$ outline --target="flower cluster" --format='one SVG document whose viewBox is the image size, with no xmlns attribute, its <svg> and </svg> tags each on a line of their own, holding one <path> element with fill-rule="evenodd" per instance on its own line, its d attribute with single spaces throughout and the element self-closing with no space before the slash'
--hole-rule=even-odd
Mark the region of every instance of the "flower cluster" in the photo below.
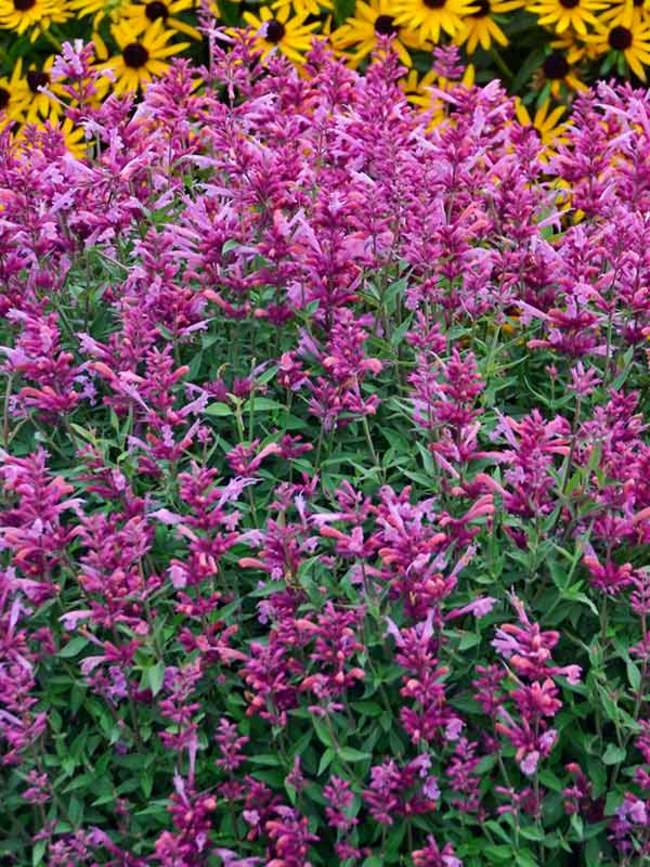
<svg viewBox="0 0 650 867">
<path fill-rule="evenodd" d="M 499 83 L 464 83 L 456 51 L 437 50 L 438 97 L 448 106 L 433 123 L 410 104 L 402 86 L 405 43 L 381 47 L 363 75 L 321 42 L 309 45 L 318 4 L 303 2 L 299 28 L 286 3 L 260 14 L 264 39 L 292 37 L 301 66 L 212 31 L 210 63 L 200 70 L 184 58 L 156 68 L 139 104 L 127 96 L 105 95 L 88 45 L 71 43 L 51 67 L 72 122 L 83 127 L 93 147 L 83 160 L 66 151 L 52 130 L 0 133 L 0 768 L 0 860 L 3 864 L 201 867 L 413 864 L 417 867 L 599 863 L 632 867 L 650 858 L 650 467 L 648 365 L 650 358 L 650 97 L 627 84 L 601 84 L 577 97 L 572 122 L 549 151 Z M 433 39 L 456 19 L 419 15 L 404 1 L 399 15 L 413 14 L 413 39 Z M 157 19 L 189 41 L 183 0 Z M 79 3 L 101 35 L 118 7 Z M 48 0 L 41 30 L 54 33 L 60 8 Z M 460 20 L 473 7 L 454 5 Z"/>
</svg>

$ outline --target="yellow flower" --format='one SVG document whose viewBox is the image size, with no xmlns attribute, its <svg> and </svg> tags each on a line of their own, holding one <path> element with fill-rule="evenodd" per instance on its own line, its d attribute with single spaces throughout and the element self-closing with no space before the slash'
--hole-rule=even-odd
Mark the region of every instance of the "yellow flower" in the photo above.
<svg viewBox="0 0 650 867">
<path fill-rule="evenodd" d="M 139 33 L 144 32 L 154 21 L 161 20 L 164 26 L 198 40 L 201 40 L 201 33 L 195 28 L 176 17 L 180 13 L 194 8 L 194 0 L 169 0 L 165 2 L 161 0 L 150 0 L 150 2 L 141 2 L 137 0 L 125 7 L 122 14 L 123 18 L 133 30 Z"/>
<path fill-rule="evenodd" d="M 52 23 L 64 23 L 70 16 L 70 12 L 67 10 L 65 0 L 0 0 L 0 28 L 14 30 L 19 36 L 30 30 L 30 41 L 34 42 L 43 32 L 47 31 Z"/>
<path fill-rule="evenodd" d="M 96 30 L 103 19 L 107 18 L 114 22 L 119 21 L 125 8 L 129 4 L 130 0 L 69 0 L 69 4 L 70 8 L 78 13 L 79 17 L 94 15 L 92 25 L 94 30 Z"/>
<path fill-rule="evenodd" d="M 66 118 L 56 127 L 63 137 L 64 143 L 67 151 L 74 155 L 76 158 L 81 159 L 86 156 L 89 148 L 89 143 L 86 139 L 84 129 L 74 125 L 70 118 Z"/>
<path fill-rule="evenodd" d="M 31 63 L 22 80 L 26 101 L 24 105 L 24 123 L 36 123 L 48 120 L 56 121 L 61 115 L 64 107 L 62 102 L 65 92 L 60 82 L 51 82 L 50 72 L 55 58 L 51 55 L 39 69 Z M 13 73 L 22 77 L 22 58 L 18 59 Z M 41 87 L 46 87 L 50 93 L 41 92 Z"/>
<path fill-rule="evenodd" d="M 438 44 L 442 31 L 454 38 L 463 28 L 463 18 L 478 10 L 478 4 L 472 4 L 472 0 L 394 0 L 395 18 L 397 24 L 406 26 L 417 32 L 422 43 L 430 40 Z"/>
<path fill-rule="evenodd" d="M 595 26 L 599 23 L 594 13 L 606 8 L 608 4 L 603 0 L 533 0 L 529 0 L 525 8 L 538 16 L 539 24 L 543 26 L 552 26 L 559 35 L 571 27 L 582 37 L 586 36 L 588 24 Z"/>
<path fill-rule="evenodd" d="M 477 10 L 464 19 L 464 28 L 457 36 L 455 41 L 460 45 L 466 42 L 466 49 L 468 54 L 473 54 L 480 43 L 483 50 L 489 50 L 493 39 L 502 46 L 509 44 L 507 38 L 492 16 L 509 12 L 522 6 L 523 0 L 474 0 Z"/>
<path fill-rule="evenodd" d="M 600 55 L 613 51 L 622 53 L 629 67 L 638 78 L 645 82 L 646 78 L 645 66 L 650 65 L 650 24 L 640 22 L 627 27 L 620 25 L 607 28 L 602 28 L 590 38 Z"/>
<path fill-rule="evenodd" d="M 650 0 L 620 0 L 599 16 L 602 23 L 612 27 L 619 25 L 630 28 L 647 20 L 650 9 Z"/>
<path fill-rule="evenodd" d="M 119 95 L 136 91 L 150 82 L 153 77 L 165 74 L 170 69 L 166 59 L 182 51 L 190 45 L 186 42 L 167 44 L 173 35 L 173 31 L 163 29 L 162 21 L 158 19 L 142 34 L 137 34 L 125 20 L 112 27 L 111 32 L 121 52 L 99 66 L 112 71 L 116 79 L 113 86 L 113 92 Z"/>
<path fill-rule="evenodd" d="M 532 117 L 519 97 L 515 97 L 515 112 L 517 120 L 521 126 L 531 126 L 536 130 L 543 145 L 550 146 L 566 140 L 562 138 L 561 133 L 566 129 L 567 123 L 559 123 L 566 110 L 566 106 L 560 105 L 555 107 L 551 110 L 551 100 L 545 100 Z"/>
<path fill-rule="evenodd" d="M 583 60 L 592 61 L 598 58 L 599 53 L 592 43 L 583 42 L 581 38 L 572 28 L 569 28 L 550 43 L 551 48 L 557 51 L 564 52 L 568 63 L 573 66 Z"/>
<path fill-rule="evenodd" d="M 435 71 L 431 69 L 421 76 L 416 69 L 410 69 L 407 76 L 399 81 L 399 85 L 405 95 L 408 102 L 418 105 L 424 105 L 427 100 L 430 100 L 429 88 L 435 85 L 437 77 Z"/>
<path fill-rule="evenodd" d="M 554 98 L 559 98 L 563 87 L 577 91 L 585 91 L 586 87 L 577 77 L 565 56 L 559 52 L 553 52 L 547 56 L 542 65 L 535 75 L 535 83 L 540 89 L 546 87 Z"/>
<path fill-rule="evenodd" d="M 432 70 L 428 71 L 418 83 L 416 74 L 412 71 L 402 85 L 408 101 L 431 113 L 431 120 L 427 129 L 433 129 L 450 116 L 449 109 L 449 103 L 433 92 L 432 87 L 442 91 L 449 91 L 455 87 L 462 87 L 469 89 L 473 87 L 475 80 L 475 67 L 470 63 L 466 68 L 460 80 L 452 80 L 437 74 Z"/>
<path fill-rule="evenodd" d="M 313 38 L 313 33 L 319 26 L 319 22 L 305 24 L 306 16 L 299 16 L 289 19 L 290 8 L 288 5 L 278 11 L 275 15 L 269 7 L 263 7 L 259 10 L 260 18 L 249 12 L 243 12 L 243 19 L 255 30 L 256 40 L 256 48 L 261 51 L 265 58 L 275 47 L 288 58 L 298 64 L 304 63 L 304 54 L 310 49 Z"/>
<path fill-rule="evenodd" d="M 17 121 L 22 121 L 29 101 L 28 89 L 25 82 L 21 77 L 21 62 L 15 65 L 10 78 L 0 76 L 0 130 L 4 129 L 7 125 Z"/>
<path fill-rule="evenodd" d="M 350 64 L 354 69 L 370 54 L 376 49 L 378 37 L 394 35 L 393 46 L 403 64 L 409 67 L 413 64 L 407 47 L 416 48 L 420 47 L 419 39 L 415 33 L 396 25 L 395 18 L 391 13 L 394 9 L 394 0 L 359 0 L 356 5 L 355 16 L 347 19 L 342 26 L 333 32 L 331 39 L 332 45 L 337 49 L 346 49 L 356 45 L 356 50 L 350 58 Z"/>
<path fill-rule="evenodd" d="M 332 0 L 277 0 L 271 4 L 273 9 L 282 9 L 293 6 L 295 12 L 298 16 L 319 15 L 322 9 L 332 10 L 334 7 Z"/>
</svg>

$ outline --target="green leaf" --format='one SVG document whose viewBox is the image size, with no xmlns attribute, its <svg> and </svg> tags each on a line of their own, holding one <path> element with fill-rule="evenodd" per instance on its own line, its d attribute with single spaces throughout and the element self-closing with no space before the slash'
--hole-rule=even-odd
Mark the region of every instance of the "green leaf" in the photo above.
<svg viewBox="0 0 650 867">
<path fill-rule="evenodd" d="M 47 842 L 46 840 L 38 840 L 34 845 L 32 851 L 32 867 L 36 867 L 43 862 L 43 858 L 45 853 Z"/>
<path fill-rule="evenodd" d="M 466 632 L 462 632 L 460 636 L 460 640 L 457 648 L 461 651 L 469 649 L 479 644 L 481 640 L 481 636 L 474 633 Z"/>
<path fill-rule="evenodd" d="M 522 827 L 520 830 L 521 835 L 526 839 L 539 842 L 543 840 L 545 836 L 544 831 L 540 828 L 533 825 L 526 827 Z"/>
<path fill-rule="evenodd" d="M 364 700 L 351 703 L 351 708 L 364 716 L 376 717 L 381 715 L 383 711 L 382 707 L 376 703 L 371 701 L 362 701 Z"/>
<path fill-rule="evenodd" d="M 333 749 L 327 748 L 323 754 L 320 761 L 317 772 L 317 777 L 324 773 L 335 758 L 335 753 Z"/>
<path fill-rule="evenodd" d="M 262 755 L 256 755 L 251 757 L 250 760 L 252 763 L 270 766 L 281 766 L 282 764 L 281 760 L 278 755 L 267 754 Z"/>
<path fill-rule="evenodd" d="M 205 414 L 218 417 L 225 417 L 233 415 L 233 411 L 227 404 L 220 402 L 216 402 L 206 407 Z"/>
<path fill-rule="evenodd" d="M 515 863 L 521 867 L 539 867 L 539 863 L 529 849 L 521 849 L 516 852 Z"/>
<path fill-rule="evenodd" d="M 638 691 L 641 685 L 641 675 L 638 667 L 633 662 L 629 661 L 626 664 L 626 669 L 629 682 L 633 690 Z"/>
<path fill-rule="evenodd" d="M 165 670 L 165 664 L 161 661 L 147 669 L 146 674 L 146 681 L 153 695 L 156 696 L 160 691 L 164 680 Z"/>
<path fill-rule="evenodd" d="M 514 853 L 512 847 L 508 845 L 491 845 L 484 848 L 483 853 L 490 862 L 500 864 L 512 861 Z"/>
<path fill-rule="evenodd" d="M 319 719 L 312 717 L 312 723 L 319 739 L 326 747 L 334 747 L 330 733 L 326 725 Z"/>
<path fill-rule="evenodd" d="M 626 757 L 626 751 L 625 749 L 614 744 L 609 743 L 602 758 L 603 763 L 607 765 L 613 765 L 624 761 Z"/>
<path fill-rule="evenodd" d="M 265 411 L 284 410 L 286 409 L 285 405 L 277 401 L 263 397 L 256 397 L 252 400 L 249 400 L 244 403 L 242 407 L 242 412 L 247 413 L 252 411 L 259 412 Z"/>
<path fill-rule="evenodd" d="M 57 655 L 62 658 L 70 658 L 76 656 L 89 642 L 84 636 L 75 636 L 61 649 Z"/>
<path fill-rule="evenodd" d="M 347 747 L 344 747 L 339 750 L 339 756 L 345 761 L 352 762 L 363 761 L 371 758 L 371 754 Z"/>
</svg>

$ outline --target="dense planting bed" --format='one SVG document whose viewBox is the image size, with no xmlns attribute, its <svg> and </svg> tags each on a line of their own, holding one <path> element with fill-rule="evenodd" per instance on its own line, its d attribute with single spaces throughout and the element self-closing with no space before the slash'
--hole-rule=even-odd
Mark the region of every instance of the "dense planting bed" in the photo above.
<svg viewBox="0 0 650 867">
<path fill-rule="evenodd" d="M 56 134 L 33 131 L 18 149 L 6 130 L 0 144 L 0 328 L 4 395 L 0 439 L 0 850 L 7 865 L 333 865 L 643 865 L 650 856 L 650 717 L 648 712 L 650 452 L 647 440 L 650 243 L 650 107 L 644 92 L 603 84 L 579 97 L 563 140 L 543 151 L 536 131 L 517 123 L 514 104 L 495 81 L 482 89 L 447 84 L 448 119 L 435 125 L 405 102 L 393 54 L 361 76 L 316 47 L 300 75 L 279 58 L 263 66 L 244 44 L 225 54 L 217 48 L 212 81 L 201 89 L 185 60 L 148 89 L 140 105 L 113 97 L 84 111 L 95 157 L 83 163 L 65 152 Z M 96 78 L 87 50 L 68 48 L 59 68 L 79 94 Z"/>
</svg>

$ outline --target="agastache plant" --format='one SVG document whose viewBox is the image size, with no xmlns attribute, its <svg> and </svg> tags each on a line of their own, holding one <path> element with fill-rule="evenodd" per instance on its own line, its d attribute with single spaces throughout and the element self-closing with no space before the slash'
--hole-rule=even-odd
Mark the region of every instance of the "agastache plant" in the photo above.
<svg viewBox="0 0 650 867">
<path fill-rule="evenodd" d="M 98 69 L 88 44 L 66 45 L 51 69 L 52 85 L 89 142 L 84 159 L 68 154 L 57 131 L 0 132 L 0 801 L 0 860 L 4 864 L 220 867 L 412 864 L 416 867 L 482 867 L 487 864 L 641 867 L 650 846 L 650 581 L 646 558 L 650 534 L 648 169 L 650 102 L 644 90 L 605 81 L 578 96 L 560 138 L 549 148 L 497 82 L 471 86 L 455 48 L 437 48 L 427 113 L 415 108 L 388 33 L 361 73 L 316 41 L 299 71 L 276 49 L 263 58 L 254 37 L 219 31 L 205 2 L 206 68 L 178 60 L 141 95 L 98 99 Z M 265 31 L 278 34 L 285 9 L 273 9 Z"/>
</svg>

